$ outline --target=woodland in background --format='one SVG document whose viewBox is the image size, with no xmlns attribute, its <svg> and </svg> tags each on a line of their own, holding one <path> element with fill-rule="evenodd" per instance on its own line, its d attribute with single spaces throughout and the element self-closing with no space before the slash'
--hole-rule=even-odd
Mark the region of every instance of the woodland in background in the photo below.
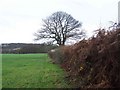
<svg viewBox="0 0 120 90">
<path fill-rule="evenodd" d="M 58 45 L 46 44 L 35 44 L 21 43 L 7 43 L 5 44 L 6 43 L 2 44 L 2 53 L 7 53 L 20 54 L 34 53 L 46 53 L 52 49 L 56 48 L 57 46 Z"/>
</svg>

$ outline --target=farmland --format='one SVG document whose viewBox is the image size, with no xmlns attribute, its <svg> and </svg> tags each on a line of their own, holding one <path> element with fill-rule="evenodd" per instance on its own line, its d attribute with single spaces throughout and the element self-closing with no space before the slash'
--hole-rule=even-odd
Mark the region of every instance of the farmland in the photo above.
<svg viewBox="0 0 120 90">
<path fill-rule="evenodd" d="M 63 70 L 57 65 L 56 64 L 52 64 L 47 54 L 3 54 L 2 57 L 2 87 L 5 88 L 66 88 L 70 87 L 67 83 L 64 78 L 65 74 Z"/>
</svg>

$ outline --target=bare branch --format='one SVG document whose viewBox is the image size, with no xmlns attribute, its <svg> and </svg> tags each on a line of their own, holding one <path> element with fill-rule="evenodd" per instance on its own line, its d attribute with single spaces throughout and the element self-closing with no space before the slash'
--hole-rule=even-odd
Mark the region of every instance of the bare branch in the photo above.
<svg viewBox="0 0 120 90">
<path fill-rule="evenodd" d="M 78 28 L 80 28 L 82 24 L 71 16 L 71 15 L 61 11 L 57 12 L 56 12 L 52 14 L 52 15 L 47 18 L 42 20 L 43 22 L 43 24 L 41 30 L 40 30 L 36 33 L 35 34 L 36 38 L 37 36 L 37 40 L 45 38 L 51 38 L 56 41 L 58 45 L 64 45 L 67 39 L 72 37 L 73 38 L 81 38 L 83 35 L 82 31 L 80 31 L 80 29 Z"/>
</svg>

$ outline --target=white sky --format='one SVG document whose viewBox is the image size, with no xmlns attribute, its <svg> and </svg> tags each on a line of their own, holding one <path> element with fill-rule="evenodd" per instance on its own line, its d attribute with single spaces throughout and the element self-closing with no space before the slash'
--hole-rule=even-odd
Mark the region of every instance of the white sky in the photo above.
<svg viewBox="0 0 120 90">
<path fill-rule="evenodd" d="M 118 1 L 120 0 L 0 0 L 0 43 L 35 43 L 35 41 L 33 40 L 35 37 L 33 34 L 39 30 L 41 26 L 41 20 L 46 18 L 48 16 L 57 11 L 63 11 L 68 13 L 69 14 L 70 14 L 76 19 L 83 23 L 83 24 L 82 28 L 85 29 L 89 36 L 91 35 L 90 33 L 94 30 L 98 29 L 100 27 L 104 27 L 109 24 L 109 21 L 113 21 L 115 22 L 117 21 L 118 13 Z M 39 43 L 40 43 L 40 41 L 36 42 Z"/>
</svg>

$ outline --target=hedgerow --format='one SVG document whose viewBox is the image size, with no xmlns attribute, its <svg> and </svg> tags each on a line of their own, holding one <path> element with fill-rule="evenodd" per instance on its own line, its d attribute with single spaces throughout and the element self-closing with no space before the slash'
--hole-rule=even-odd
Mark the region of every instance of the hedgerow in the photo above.
<svg viewBox="0 0 120 90">
<path fill-rule="evenodd" d="M 101 29 L 97 31 L 96 35 L 92 37 L 87 40 L 83 40 L 78 43 L 75 44 L 70 46 L 65 46 L 58 48 L 51 58 L 56 61 L 60 61 L 62 63 L 59 63 L 64 70 L 66 71 L 68 76 L 65 78 L 68 78 L 70 82 L 70 83 L 74 85 L 74 87 L 91 88 L 107 88 L 120 87 L 120 29 L 116 29 L 111 31 L 107 31 L 103 29 L 101 31 Z M 53 58 L 53 57 L 57 57 L 58 58 Z M 58 53 L 59 51 L 59 55 Z M 60 58 L 61 57 L 63 58 Z"/>
</svg>

